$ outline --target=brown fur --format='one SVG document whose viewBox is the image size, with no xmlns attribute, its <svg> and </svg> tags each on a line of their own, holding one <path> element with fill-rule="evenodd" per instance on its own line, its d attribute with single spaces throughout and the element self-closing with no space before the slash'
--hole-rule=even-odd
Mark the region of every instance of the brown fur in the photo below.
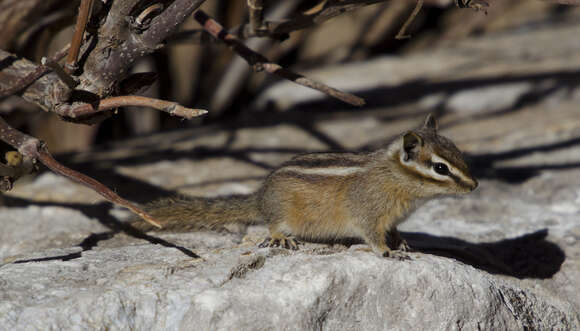
<svg viewBox="0 0 580 331">
<path fill-rule="evenodd" d="M 477 186 L 477 181 L 470 176 L 468 167 L 460 152 L 450 140 L 436 134 L 436 122 L 429 116 L 421 129 L 413 131 L 409 141 L 403 149 L 402 136 L 391 143 L 387 148 L 370 153 L 317 153 L 300 155 L 287 162 L 268 176 L 260 190 L 252 195 L 207 199 L 200 198 L 160 200 L 146 206 L 146 210 L 163 223 L 163 230 L 178 231 L 188 231 L 201 228 L 211 228 L 228 223 L 254 224 L 263 221 L 269 224 L 271 240 L 263 242 L 272 245 L 289 242 L 292 249 L 294 241 L 286 237 L 293 236 L 307 240 L 329 240 L 348 237 L 358 237 L 366 241 L 376 253 L 387 256 L 392 252 L 387 243 L 387 236 L 396 243 L 395 250 L 408 247 L 396 230 L 396 226 L 404 220 L 414 206 L 416 200 L 447 194 L 468 193 Z M 467 179 L 461 180 L 455 175 L 446 180 L 428 177 L 433 152 L 461 171 Z M 133 223 L 144 229 L 145 222 Z"/>
</svg>

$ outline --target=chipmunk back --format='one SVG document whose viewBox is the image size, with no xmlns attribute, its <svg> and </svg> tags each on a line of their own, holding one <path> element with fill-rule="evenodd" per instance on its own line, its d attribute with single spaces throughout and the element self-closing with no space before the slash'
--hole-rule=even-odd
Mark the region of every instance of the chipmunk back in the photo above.
<svg viewBox="0 0 580 331">
<path fill-rule="evenodd" d="M 437 134 L 437 123 L 430 114 L 420 129 L 406 132 L 391 142 L 386 148 L 371 152 L 347 153 L 313 153 L 296 156 L 272 172 L 258 191 L 251 195 L 214 198 L 166 199 L 151 203 L 145 207 L 164 226 L 163 230 L 186 231 L 202 228 L 209 228 L 228 223 L 254 224 L 263 222 L 269 225 L 270 236 L 259 246 L 280 246 L 292 249 L 298 248 L 295 238 L 312 241 L 356 237 L 363 239 L 376 253 L 385 256 L 392 256 L 393 252 L 387 243 L 391 243 L 393 249 L 405 251 L 409 248 L 396 229 L 397 225 L 404 221 L 417 201 L 444 195 L 468 193 L 477 187 L 477 182 L 470 174 L 469 169 L 461 153 L 450 140 Z M 150 230 L 144 222 L 132 222 L 135 226 L 144 230 Z"/>
</svg>

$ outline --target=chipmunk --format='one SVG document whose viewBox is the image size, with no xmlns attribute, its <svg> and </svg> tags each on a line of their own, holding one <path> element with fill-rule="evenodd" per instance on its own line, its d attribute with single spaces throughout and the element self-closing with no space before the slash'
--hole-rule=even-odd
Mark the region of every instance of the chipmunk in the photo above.
<svg viewBox="0 0 580 331">
<path fill-rule="evenodd" d="M 181 232 L 233 223 L 251 224 L 268 223 L 270 235 L 259 246 L 279 246 L 291 249 L 298 249 L 296 238 L 303 240 L 329 240 L 354 237 L 364 240 L 376 254 L 387 257 L 395 255 L 393 250 L 406 251 L 409 247 L 396 228 L 408 216 L 417 201 L 444 195 L 469 193 L 478 186 L 477 180 L 470 175 L 469 169 L 459 149 L 448 139 L 437 134 L 437 123 L 432 115 L 428 115 L 421 128 L 403 133 L 384 148 L 372 152 L 342 153 L 313 153 L 296 156 L 269 174 L 260 189 L 253 194 L 211 198 L 173 198 L 156 201 L 145 206 L 146 210 L 162 224 L 164 231 L 176 231 Z M 133 221 L 132 225 L 142 230 L 152 230 L 147 223 Z"/>
</svg>

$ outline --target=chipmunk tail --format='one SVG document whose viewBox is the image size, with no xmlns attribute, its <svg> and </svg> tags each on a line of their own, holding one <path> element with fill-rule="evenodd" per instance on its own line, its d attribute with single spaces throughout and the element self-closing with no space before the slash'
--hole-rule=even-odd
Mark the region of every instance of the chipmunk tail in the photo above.
<svg viewBox="0 0 580 331">
<path fill-rule="evenodd" d="M 137 217 L 130 221 L 131 226 L 142 231 L 188 232 L 203 229 L 216 229 L 223 225 L 232 223 L 252 225 L 253 224 L 261 223 L 261 219 L 258 209 L 258 199 L 256 194 L 238 195 L 231 196 L 210 198 L 192 197 L 177 197 L 165 198 L 151 202 L 145 205 L 144 209 L 162 225 L 161 229 L 156 228 Z"/>
</svg>

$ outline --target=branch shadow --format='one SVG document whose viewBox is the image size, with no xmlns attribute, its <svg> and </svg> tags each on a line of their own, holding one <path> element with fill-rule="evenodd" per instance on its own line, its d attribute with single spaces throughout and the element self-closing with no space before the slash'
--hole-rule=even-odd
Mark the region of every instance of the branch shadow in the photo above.
<svg viewBox="0 0 580 331">
<path fill-rule="evenodd" d="M 424 233 L 410 232 L 402 232 L 401 234 L 415 251 L 454 259 L 489 273 L 505 275 L 522 279 L 527 278 L 543 279 L 550 278 L 559 271 L 566 257 L 564 251 L 557 245 L 547 240 L 548 230 L 544 229 L 515 238 L 507 239 L 489 243 L 471 243 L 457 238 L 436 236 Z M 24 263 L 60 260 L 65 261 L 81 258 L 83 252 L 91 250 L 101 242 L 111 239 L 117 234 L 121 232 L 135 238 L 143 239 L 151 243 L 177 249 L 187 256 L 193 258 L 201 258 L 198 254 L 184 247 L 142 232 L 125 223 L 120 222 L 109 213 L 112 207 L 109 203 L 102 203 L 94 205 L 85 204 L 49 203 L 37 202 L 11 197 L 6 197 L 6 205 L 15 207 L 33 204 L 43 206 L 59 206 L 80 211 L 88 217 L 96 219 L 111 231 L 90 234 L 77 245 L 81 248 L 80 252 L 56 256 L 18 260 L 12 263 Z M 362 243 L 360 239 L 352 238 L 330 242 L 322 240 L 318 243 L 341 243 L 347 245 Z"/>
<path fill-rule="evenodd" d="M 99 242 L 111 239 L 117 234 L 122 232 L 132 237 L 145 240 L 153 244 L 158 244 L 165 247 L 174 248 L 180 251 L 187 256 L 193 258 L 201 258 L 198 254 L 184 247 L 165 240 L 142 232 L 126 223 L 121 222 L 111 215 L 110 212 L 113 207 L 110 203 L 104 202 L 97 204 L 81 204 L 69 203 L 47 202 L 40 202 L 11 197 L 5 197 L 5 205 L 12 207 L 22 207 L 31 205 L 46 206 L 58 206 L 79 211 L 91 219 L 95 219 L 111 231 L 96 233 L 92 233 L 81 241 L 77 246 L 81 247 L 82 251 L 60 256 L 46 257 L 35 259 L 16 260 L 12 263 L 20 263 L 37 262 L 57 260 L 66 261 L 82 257 L 82 253 L 91 250 L 99 244 Z"/>
<path fill-rule="evenodd" d="M 428 254 L 451 258 L 492 274 L 506 275 L 522 279 L 526 278 L 543 279 L 550 278 L 559 271 L 566 257 L 564 251 L 557 245 L 547 240 L 548 229 L 543 229 L 535 232 L 526 234 L 516 238 L 506 239 L 489 243 L 472 243 L 452 237 L 440 237 L 422 233 L 403 232 L 402 235 L 414 250 Z"/>
<path fill-rule="evenodd" d="M 365 108 L 393 107 L 408 104 L 413 104 L 425 96 L 434 95 L 442 95 L 444 100 L 459 92 L 469 90 L 492 87 L 498 87 L 519 83 L 528 83 L 532 86 L 520 95 L 510 107 L 483 115 L 491 114 L 495 115 L 508 113 L 540 102 L 552 93 L 564 87 L 570 95 L 580 84 L 580 70 L 558 70 L 557 71 L 505 76 L 495 76 L 479 78 L 470 78 L 442 81 L 432 81 L 424 79 L 410 80 L 397 85 L 389 86 L 381 86 L 355 91 L 349 91 L 366 100 Z M 311 114 L 332 113 L 350 111 L 354 114 L 361 111 L 359 107 L 343 105 L 340 101 L 329 99 L 316 99 L 297 103 L 289 109 L 283 111 L 289 114 Z M 274 105 L 270 105 L 269 111 L 276 110 Z"/>
<path fill-rule="evenodd" d="M 505 152 L 474 155 L 468 155 L 471 170 L 473 175 L 480 179 L 493 179 L 514 184 L 521 183 L 540 174 L 544 170 L 565 170 L 569 169 L 580 168 L 580 162 L 572 162 L 556 164 L 551 164 L 512 166 L 503 167 L 494 165 L 495 162 L 515 159 L 540 152 L 551 152 L 576 146 L 580 146 L 580 137 L 554 143 L 514 149 Z"/>
</svg>

